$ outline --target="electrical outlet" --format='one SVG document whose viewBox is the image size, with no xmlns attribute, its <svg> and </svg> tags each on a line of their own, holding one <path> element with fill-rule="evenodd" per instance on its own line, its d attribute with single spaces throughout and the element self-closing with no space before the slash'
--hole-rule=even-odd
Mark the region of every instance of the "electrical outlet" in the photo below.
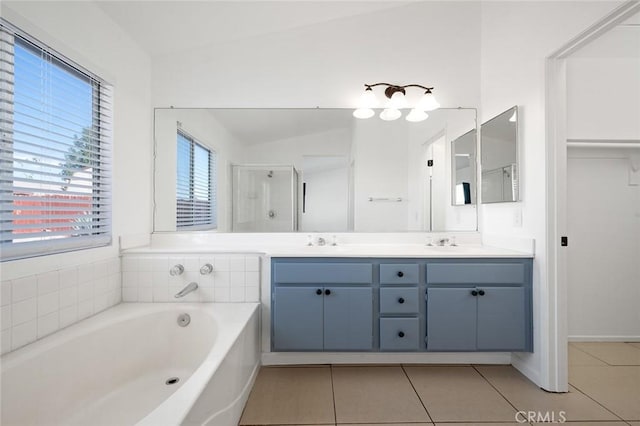
<svg viewBox="0 0 640 426">
<path fill-rule="evenodd" d="M 513 226 L 518 228 L 523 226 L 522 225 L 522 211 L 519 207 L 514 210 L 513 215 Z"/>
</svg>

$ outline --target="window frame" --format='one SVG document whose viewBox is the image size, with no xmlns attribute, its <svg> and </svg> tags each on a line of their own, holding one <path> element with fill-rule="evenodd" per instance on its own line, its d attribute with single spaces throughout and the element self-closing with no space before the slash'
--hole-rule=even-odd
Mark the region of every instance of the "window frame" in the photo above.
<svg viewBox="0 0 640 426">
<path fill-rule="evenodd" d="M 2 262 L 50 255 L 109 246 L 113 244 L 112 229 L 112 150 L 112 122 L 113 86 L 91 72 L 4 19 L 0 18 L 0 53 L 4 62 L 2 66 L 4 77 L 1 82 L 4 93 L 0 97 L 0 114 L 3 122 L 0 141 L 3 157 L 0 172 L 2 179 L 0 190 L 0 201 L 3 214 L 2 223 L 12 224 L 12 229 L 37 229 L 32 227 L 19 228 L 19 225 L 43 225 L 41 230 L 31 239 L 26 236 L 12 239 L 10 234 L 0 237 L 1 258 Z M 38 78 L 37 83 L 64 89 L 64 84 L 72 84 L 77 81 L 91 90 L 90 105 L 91 123 L 82 129 L 88 129 L 89 162 L 81 169 L 77 163 L 72 169 L 67 163 L 48 163 L 52 169 L 58 168 L 62 171 L 78 169 L 68 178 L 53 178 L 53 172 L 44 173 L 51 178 L 16 177 L 16 151 L 25 154 L 24 149 L 14 148 L 16 143 L 26 141 L 16 139 L 16 106 L 14 102 L 16 90 L 15 64 L 16 46 L 36 56 L 39 61 L 37 66 L 52 66 L 52 73 Z M 57 186 L 67 182 L 72 182 L 73 178 L 89 182 L 91 189 L 86 207 L 79 204 L 76 212 L 69 207 L 59 209 L 69 213 L 59 214 L 53 205 L 46 209 L 48 198 L 57 192 L 49 189 L 39 191 L 35 187 L 31 196 L 38 213 L 30 216 L 34 223 L 15 223 L 21 216 L 15 212 L 24 209 L 16 208 L 16 194 L 22 192 L 15 189 L 16 182 Z M 47 237 L 43 235 L 47 229 L 56 228 L 55 224 L 72 222 L 56 222 L 52 215 L 64 220 L 79 218 L 83 212 L 91 217 L 90 225 L 76 227 L 83 232 L 74 233 L 72 225 L 58 226 L 61 230 L 57 236 Z M 52 143 L 46 141 L 52 136 L 45 130 L 39 135 L 32 135 L 27 143 L 35 147 L 30 149 L 51 149 Z M 41 127 L 56 114 L 44 112 L 41 118 L 36 111 L 33 116 L 17 116 L 23 118 L 27 117 Z M 72 83 L 53 83 L 53 73 L 61 71 L 70 77 Z M 61 115 L 68 114 L 76 105 L 65 108 L 54 102 L 49 105 Z M 35 111 L 47 107 L 42 98 L 34 98 Z M 54 141 L 54 144 L 71 148 L 78 147 L 72 143 Z M 89 178 L 75 176 L 83 171 L 91 170 Z M 66 152 L 63 160 L 49 160 L 54 161 L 68 161 Z M 65 117 L 55 123 L 64 122 Z M 75 135 L 76 140 L 84 140 Z"/>
</svg>

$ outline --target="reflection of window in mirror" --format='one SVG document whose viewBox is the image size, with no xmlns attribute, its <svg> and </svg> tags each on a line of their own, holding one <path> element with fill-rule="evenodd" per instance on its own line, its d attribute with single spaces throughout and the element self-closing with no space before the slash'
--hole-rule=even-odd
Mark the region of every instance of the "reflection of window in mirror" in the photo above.
<svg viewBox="0 0 640 426">
<path fill-rule="evenodd" d="M 176 196 L 176 229 L 216 229 L 217 225 L 216 206 L 216 153 L 198 142 L 184 131 L 178 129 L 177 138 L 177 173 Z"/>
<path fill-rule="evenodd" d="M 482 170 L 482 203 L 514 202 L 519 200 L 518 157 L 518 141 L 517 137 L 519 116 L 517 107 L 515 106 L 482 124 L 481 138 L 482 156 L 481 160 Z"/>
</svg>

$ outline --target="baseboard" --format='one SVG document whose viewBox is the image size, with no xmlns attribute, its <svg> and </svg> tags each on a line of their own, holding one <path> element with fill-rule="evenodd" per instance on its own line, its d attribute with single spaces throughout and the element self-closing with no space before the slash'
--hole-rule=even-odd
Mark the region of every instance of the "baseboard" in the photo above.
<svg viewBox="0 0 640 426">
<path fill-rule="evenodd" d="M 597 336 L 589 335 L 576 335 L 572 336 L 568 336 L 568 342 L 640 342 L 640 336 L 619 336 L 601 335 Z"/>
<path fill-rule="evenodd" d="M 289 352 L 267 352 L 262 354 L 262 365 L 290 365 L 313 364 L 430 364 L 511 364 L 511 353 L 496 352 L 440 353 L 434 352 L 424 353 L 347 353 L 315 352 L 311 353 Z"/>
<path fill-rule="evenodd" d="M 520 357 L 517 353 L 513 353 L 511 357 L 511 363 L 513 367 L 534 383 L 540 387 L 540 376 L 539 371 L 532 368 L 531 367 L 529 362 Z"/>
</svg>

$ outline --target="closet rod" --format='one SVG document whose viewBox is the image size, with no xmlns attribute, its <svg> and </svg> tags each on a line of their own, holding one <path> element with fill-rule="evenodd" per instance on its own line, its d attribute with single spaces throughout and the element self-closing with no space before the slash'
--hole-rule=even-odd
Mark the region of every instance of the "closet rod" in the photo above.
<svg viewBox="0 0 640 426">
<path fill-rule="evenodd" d="M 602 148 L 640 148 L 640 139 L 620 139 L 616 140 L 598 139 L 567 139 L 567 146 L 570 147 Z"/>
</svg>

